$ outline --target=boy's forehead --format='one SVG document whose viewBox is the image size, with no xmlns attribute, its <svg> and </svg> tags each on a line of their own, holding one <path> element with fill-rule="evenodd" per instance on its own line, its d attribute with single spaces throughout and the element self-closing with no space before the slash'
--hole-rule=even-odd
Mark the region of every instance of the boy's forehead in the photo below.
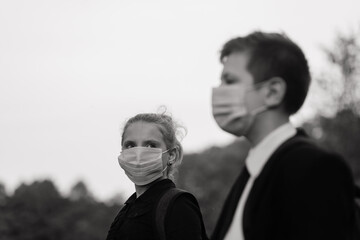
<svg viewBox="0 0 360 240">
<path fill-rule="evenodd" d="M 221 75 L 222 79 L 231 78 L 239 78 L 252 77 L 252 75 L 248 70 L 249 54 L 245 52 L 234 52 L 228 56 L 226 60 L 223 64 L 223 69 Z"/>
<path fill-rule="evenodd" d="M 234 52 L 224 58 L 223 64 L 224 66 L 233 67 L 239 67 L 239 65 L 242 66 L 247 66 L 249 59 L 250 58 L 248 53 L 246 52 Z"/>
</svg>

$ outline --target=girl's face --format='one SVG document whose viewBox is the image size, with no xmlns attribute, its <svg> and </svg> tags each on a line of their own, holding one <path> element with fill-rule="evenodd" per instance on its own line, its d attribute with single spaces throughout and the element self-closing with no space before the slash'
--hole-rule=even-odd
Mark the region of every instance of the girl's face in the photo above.
<svg viewBox="0 0 360 240">
<path fill-rule="evenodd" d="M 124 133 L 123 140 L 122 148 L 123 150 L 135 147 L 161 148 L 163 152 L 167 150 L 166 144 L 165 144 L 162 133 L 161 133 L 157 124 L 140 121 L 130 124 Z M 163 166 L 166 166 L 166 164 L 169 159 L 169 153 L 167 152 L 162 155 L 163 159 Z"/>
</svg>

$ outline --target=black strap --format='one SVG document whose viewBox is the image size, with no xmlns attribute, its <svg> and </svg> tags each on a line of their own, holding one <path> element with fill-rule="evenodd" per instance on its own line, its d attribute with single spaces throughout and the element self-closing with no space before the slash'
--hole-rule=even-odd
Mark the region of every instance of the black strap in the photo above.
<svg viewBox="0 0 360 240">
<path fill-rule="evenodd" d="M 182 194 L 187 192 L 183 190 L 176 188 L 170 188 L 170 189 L 166 191 L 160 199 L 157 206 L 156 211 L 155 218 L 155 222 L 158 234 L 161 240 L 166 240 L 165 225 L 165 217 L 167 212 L 168 206 L 169 208 L 170 203 Z"/>
<path fill-rule="evenodd" d="M 201 221 L 202 233 L 202 239 L 204 240 L 208 240 L 204 223 L 198 202 L 194 195 L 184 190 L 177 188 L 170 188 L 164 193 L 160 199 L 156 208 L 155 217 L 155 223 L 157 232 L 160 239 L 161 240 L 166 240 L 165 223 L 165 219 L 167 212 L 167 211 L 171 205 L 178 197 L 185 194 L 196 205 L 198 209 L 197 212 Z"/>
<path fill-rule="evenodd" d="M 360 199 L 360 187 L 355 184 L 355 197 L 356 199 Z"/>
</svg>

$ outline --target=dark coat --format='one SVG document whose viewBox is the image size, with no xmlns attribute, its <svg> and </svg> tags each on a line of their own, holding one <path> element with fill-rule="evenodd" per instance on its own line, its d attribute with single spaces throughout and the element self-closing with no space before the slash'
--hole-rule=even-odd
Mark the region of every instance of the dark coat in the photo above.
<svg viewBox="0 0 360 240">
<path fill-rule="evenodd" d="M 153 184 L 147 191 L 137 198 L 135 193 L 125 202 L 125 206 L 120 211 L 113 222 L 108 233 L 107 240 L 151 240 L 159 239 L 156 231 L 155 220 L 155 209 L 160 198 L 166 190 L 176 187 L 175 185 L 170 179 L 164 179 Z M 174 201 L 173 206 L 169 208 L 165 218 L 165 230 L 167 239 L 172 240 L 182 240 L 186 239 L 191 240 L 198 240 L 202 239 L 202 231 L 205 231 L 200 210 L 197 202 L 194 202 L 194 198 L 191 198 L 186 194 L 180 196 Z"/>
<path fill-rule="evenodd" d="M 351 172 L 340 156 L 322 149 L 304 135 L 298 132 L 296 136 L 283 143 L 271 156 L 260 174 L 256 179 L 246 201 L 243 214 L 243 229 L 245 240 L 323 240 L 342 240 L 349 239 L 354 216 L 354 184 Z M 236 208 L 246 182 L 244 170 L 229 194 L 212 237 L 213 240 L 223 239 L 231 223 Z"/>
</svg>

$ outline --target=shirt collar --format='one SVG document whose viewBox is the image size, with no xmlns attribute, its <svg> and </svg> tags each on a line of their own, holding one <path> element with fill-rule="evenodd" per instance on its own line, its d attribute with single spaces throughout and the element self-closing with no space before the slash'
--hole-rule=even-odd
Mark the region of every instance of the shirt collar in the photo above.
<svg viewBox="0 0 360 240">
<path fill-rule="evenodd" d="M 257 177 L 260 173 L 262 169 L 273 152 L 284 142 L 296 134 L 296 129 L 292 125 L 292 124 L 288 122 L 280 126 L 274 130 L 269 134 L 258 144 L 254 148 L 250 149 L 249 153 L 245 161 L 246 166 L 249 172 L 252 177 Z"/>
</svg>

